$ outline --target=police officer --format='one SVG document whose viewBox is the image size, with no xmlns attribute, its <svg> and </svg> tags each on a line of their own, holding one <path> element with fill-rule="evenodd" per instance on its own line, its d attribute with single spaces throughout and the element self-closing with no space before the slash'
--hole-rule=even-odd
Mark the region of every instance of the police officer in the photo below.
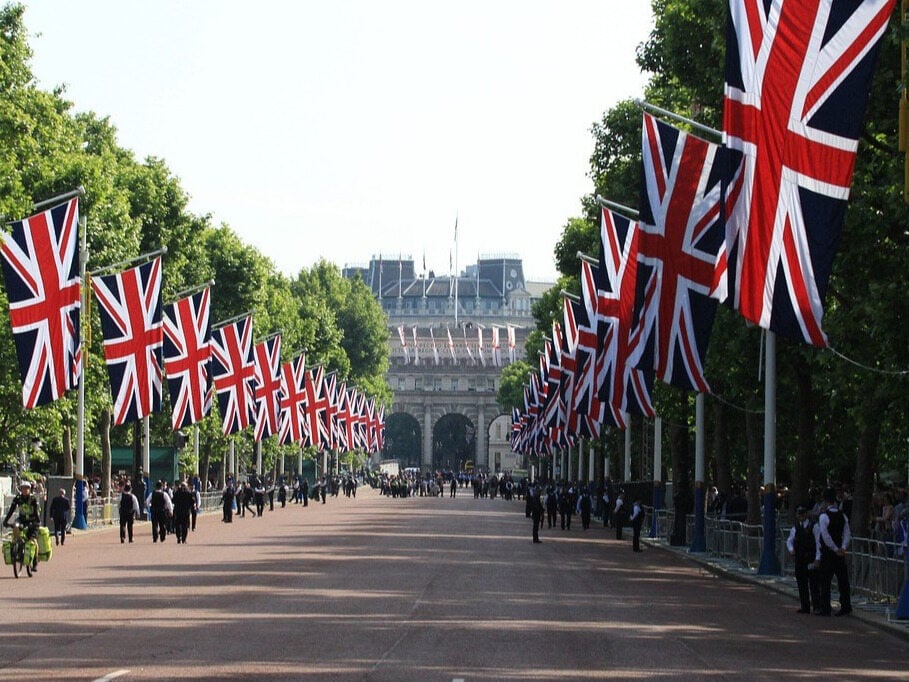
<svg viewBox="0 0 909 682">
<path fill-rule="evenodd" d="M 533 543 L 541 543 L 539 536 L 539 529 L 543 518 L 544 510 L 541 498 L 541 491 L 539 486 L 534 486 L 529 496 L 530 504 L 530 515 L 532 519 L 533 525 L 532 535 L 533 539 Z"/>
<path fill-rule="evenodd" d="M 851 538 L 848 520 L 838 506 L 835 491 L 828 488 L 824 493 L 825 508 L 819 516 L 818 523 L 819 530 L 820 566 L 821 615 L 831 616 L 831 593 L 832 577 L 836 575 L 840 600 L 840 609 L 836 613 L 837 617 L 851 614 L 851 591 L 845 554 Z"/>
<path fill-rule="evenodd" d="M 818 577 L 818 569 L 820 558 L 817 543 L 818 536 L 816 524 L 809 519 L 807 508 L 799 505 L 796 509 L 796 522 L 792 527 L 787 540 L 787 548 L 794 561 L 794 571 L 799 593 L 800 605 L 799 613 L 807 614 L 811 612 L 812 604 L 816 613 L 820 613 L 821 609 L 820 592 L 820 585 Z"/>
</svg>

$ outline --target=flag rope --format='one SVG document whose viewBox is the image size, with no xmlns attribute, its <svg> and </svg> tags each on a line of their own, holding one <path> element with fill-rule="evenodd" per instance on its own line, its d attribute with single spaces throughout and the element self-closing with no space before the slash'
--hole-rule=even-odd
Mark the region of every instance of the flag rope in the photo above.
<svg viewBox="0 0 909 682">
<path fill-rule="evenodd" d="M 876 368 L 863 364 L 846 356 L 832 347 L 828 346 L 828 349 L 836 355 L 850 363 L 858 367 L 875 373 L 893 376 L 902 376 L 909 375 L 909 370 L 888 370 Z"/>
</svg>

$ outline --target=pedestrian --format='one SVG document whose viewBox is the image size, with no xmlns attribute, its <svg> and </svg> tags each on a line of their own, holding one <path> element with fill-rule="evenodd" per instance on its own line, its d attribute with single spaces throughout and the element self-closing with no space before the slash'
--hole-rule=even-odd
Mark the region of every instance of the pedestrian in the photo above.
<svg viewBox="0 0 909 682">
<path fill-rule="evenodd" d="M 547 487 L 546 502 L 547 527 L 550 528 L 557 523 L 558 503 L 558 499 L 555 491 L 551 485 Z"/>
<path fill-rule="evenodd" d="M 583 530 L 587 530 L 590 526 L 592 507 L 592 499 L 587 488 L 586 487 L 581 490 L 577 505 L 577 511 L 581 517 L 582 527 Z"/>
<path fill-rule="evenodd" d="M 269 511 L 274 511 L 275 485 L 270 479 L 266 484 L 269 507 Z"/>
<path fill-rule="evenodd" d="M 174 493 L 173 504 L 173 518 L 174 532 L 176 536 L 177 544 L 185 544 L 188 532 L 192 510 L 195 504 L 195 498 L 184 481 L 181 481 Z"/>
<path fill-rule="evenodd" d="M 172 515 L 173 511 L 172 501 L 164 490 L 163 482 L 159 480 L 155 485 L 155 490 L 152 492 L 147 501 L 147 506 L 150 512 L 151 518 L 153 538 L 153 542 L 164 541 L 166 537 L 168 520 Z"/>
<path fill-rule="evenodd" d="M 54 525 L 54 536 L 56 545 L 61 545 L 65 543 L 66 529 L 67 521 L 71 506 L 70 502 L 66 497 L 66 493 L 65 489 L 60 489 L 58 495 L 51 502 L 49 511 Z"/>
<path fill-rule="evenodd" d="M 641 552 L 642 550 L 640 546 L 640 537 L 644 519 L 644 514 L 642 505 L 640 500 L 636 499 L 633 503 L 630 519 L 633 533 L 633 538 L 632 547 L 634 552 Z"/>
<path fill-rule="evenodd" d="M 300 494 L 302 501 L 304 507 L 308 506 L 309 498 L 309 487 L 308 480 L 304 477 L 300 484 Z"/>
<path fill-rule="evenodd" d="M 131 486 L 128 482 L 122 489 L 118 506 L 120 533 L 120 540 L 122 545 L 128 536 L 129 543 L 133 543 L 133 527 L 135 518 L 140 514 L 140 506 L 137 497 L 133 494 Z"/>
<path fill-rule="evenodd" d="M 559 495 L 559 509 L 561 529 L 570 531 L 571 522 L 575 504 L 572 498 L 571 489 L 563 486 Z"/>
<path fill-rule="evenodd" d="M 616 531 L 616 540 L 623 540 L 623 527 L 625 522 L 626 512 L 624 501 L 624 492 L 620 491 L 617 495 L 613 512 L 613 520 Z"/>
<path fill-rule="evenodd" d="M 278 500 L 282 508 L 286 508 L 287 496 L 287 486 L 283 480 L 278 490 Z"/>
<path fill-rule="evenodd" d="M 821 512 L 818 520 L 819 532 L 818 542 L 820 550 L 820 577 L 821 615 L 827 616 L 831 615 L 831 595 L 832 577 L 836 575 L 841 608 L 834 615 L 843 616 L 851 614 L 851 591 L 845 555 L 851 538 L 848 520 L 843 512 L 838 508 L 836 493 L 831 487 L 824 491 L 825 510 Z"/>
<path fill-rule="evenodd" d="M 530 514 L 532 521 L 532 542 L 537 544 L 541 543 L 539 536 L 539 531 L 543 516 L 544 510 L 541 498 L 541 491 L 539 486 L 534 486 L 529 497 L 530 501 Z"/>
<path fill-rule="evenodd" d="M 232 523 L 233 509 L 235 494 L 232 484 L 229 481 L 225 486 L 222 492 L 221 503 L 222 501 L 222 522 L 227 523 Z"/>
<path fill-rule="evenodd" d="M 264 513 L 266 489 L 263 483 L 259 480 L 257 481 L 253 492 L 256 509 L 255 516 L 261 517 Z"/>
<path fill-rule="evenodd" d="M 194 503 L 191 512 L 191 531 L 194 532 L 196 528 L 197 517 L 202 505 L 201 496 L 198 486 L 193 486 L 191 492 L 194 499 Z"/>
<path fill-rule="evenodd" d="M 820 589 L 818 570 L 820 559 L 818 544 L 818 527 L 809 519 L 807 507 L 799 505 L 796 509 L 796 521 L 791 528 L 787 541 L 787 549 L 794 562 L 794 573 L 799 593 L 800 605 L 799 613 L 808 614 L 812 612 L 812 605 L 816 614 L 821 612 Z"/>
</svg>

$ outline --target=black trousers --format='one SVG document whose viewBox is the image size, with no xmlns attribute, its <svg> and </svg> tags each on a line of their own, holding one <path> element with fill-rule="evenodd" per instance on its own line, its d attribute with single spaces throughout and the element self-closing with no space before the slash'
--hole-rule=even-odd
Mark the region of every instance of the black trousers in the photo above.
<svg viewBox="0 0 909 682">
<path fill-rule="evenodd" d="M 794 572 L 799 594 L 801 609 L 804 611 L 810 611 L 812 607 L 816 610 L 822 610 L 821 603 L 819 572 L 818 570 L 809 570 L 806 565 L 802 565 L 796 564 Z"/>
<path fill-rule="evenodd" d="M 56 540 L 59 544 L 64 544 L 65 540 L 66 530 L 66 523 L 65 519 L 61 520 L 55 519 L 53 520 L 54 526 L 54 536 Z"/>
<path fill-rule="evenodd" d="M 133 542 L 133 532 L 134 516 L 131 512 L 129 515 L 121 515 L 119 520 L 120 522 L 120 538 L 122 543 L 128 537 L 129 541 Z"/>
<path fill-rule="evenodd" d="M 846 558 L 835 555 L 822 556 L 820 571 L 820 585 L 821 607 L 822 613 L 829 614 L 831 610 L 831 596 L 832 578 L 836 575 L 841 607 L 842 611 L 851 612 L 851 589 L 846 562 Z"/>
<path fill-rule="evenodd" d="M 178 543 L 185 543 L 187 537 L 190 520 L 189 514 L 184 515 L 175 516 L 173 521 L 174 525 L 174 531 Z"/>
<path fill-rule="evenodd" d="M 153 537 L 153 541 L 155 542 L 159 539 L 163 542 L 166 538 L 168 518 L 165 511 L 158 512 L 152 511 L 151 514 L 151 521 Z"/>
</svg>

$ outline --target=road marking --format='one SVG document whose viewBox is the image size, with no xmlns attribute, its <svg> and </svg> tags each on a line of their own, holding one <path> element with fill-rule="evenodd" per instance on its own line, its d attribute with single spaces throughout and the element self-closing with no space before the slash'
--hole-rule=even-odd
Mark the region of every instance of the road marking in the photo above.
<svg viewBox="0 0 909 682">
<path fill-rule="evenodd" d="M 110 673 L 93 681 L 94 682 L 107 682 L 127 674 L 131 671 L 122 669 Z"/>
</svg>

